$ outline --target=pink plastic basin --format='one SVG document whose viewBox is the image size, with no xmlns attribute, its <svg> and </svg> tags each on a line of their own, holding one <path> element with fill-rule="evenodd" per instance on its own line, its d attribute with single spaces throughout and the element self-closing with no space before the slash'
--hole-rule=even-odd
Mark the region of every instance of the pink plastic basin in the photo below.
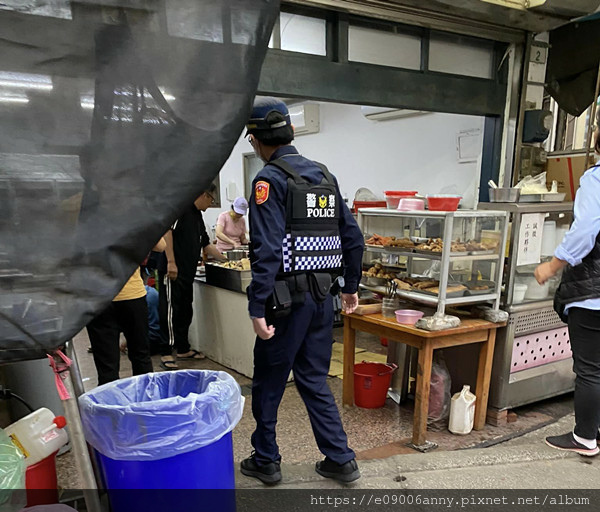
<svg viewBox="0 0 600 512">
<path fill-rule="evenodd" d="M 401 198 L 398 205 L 398 210 L 403 211 L 425 210 L 425 204 L 424 200 L 420 199 L 410 198 Z"/>
<path fill-rule="evenodd" d="M 396 321 L 401 324 L 408 325 L 415 325 L 418 320 L 424 316 L 424 313 L 421 311 L 406 309 L 396 310 L 395 313 L 396 317 Z"/>
<path fill-rule="evenodd" d="M 405 198 L 412 197 L 416 195 L 418 191 L 384 191 L 386 201 L 387 205 L 387 208 L 392 209 L 397 209 L 400 199 Z"/>
</svg>

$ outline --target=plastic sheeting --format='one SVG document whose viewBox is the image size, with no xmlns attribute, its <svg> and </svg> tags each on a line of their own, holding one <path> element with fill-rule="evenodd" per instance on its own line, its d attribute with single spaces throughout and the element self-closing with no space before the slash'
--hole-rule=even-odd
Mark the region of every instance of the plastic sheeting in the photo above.
<svg viewBox="0 0 600 512">
<path fill-rule="evenodd" d="M 25 484 L 25 473 L 26 469 L 25 460 L 18 449 L 13 443 L 4 430 L 0 429 L 0 490 L 5 491 L 24 488 Z M 0 492 L 0 505 L 2 505 L 10 499 L 11 495 L 7 492 Z"/>
<path fill-rule="evenodd" d="M 271 32 L 279 11 L 278 0 L 167 0 L 163 2 L 140 0 L 35 0 L 25 3 L 11 0 L 0 6 L 0 255 L 0 362 L 40 358 L 72 337 L 109 303 L 162 234 L 215 178 L 238 139 L 250 111 Z"/>
<path fill-rule="evenodd" d="M 225 372 L 200 370 L 178 371 L 142 375 L 105 384 L 81 396 L 79 402 L 83 426 L 86 440 L 103 455 L 116 460 L 159 460 L 195 450 L 213 443 L 232 430 L 241 419 L 244 402 L 240 388 L 235 379 Z"/>
</svg>

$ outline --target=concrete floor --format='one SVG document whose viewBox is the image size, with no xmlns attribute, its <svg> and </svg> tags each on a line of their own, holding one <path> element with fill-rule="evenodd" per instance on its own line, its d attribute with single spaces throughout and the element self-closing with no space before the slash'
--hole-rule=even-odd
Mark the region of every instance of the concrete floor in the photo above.
<svg viewBox="0 0 600 512">
<path fill-rule="evenodd" d="M 408 400 L 399 406 L 389 398 L 381 409 L 340 408 L 343 423 L 349 438 L 349 444 L 357 452 L 357 458 L 365 460 L 382 459 L 404 454 L 419 456 L 415 451 L 407 446 L 412 432 L 412 401 Z M 487 426 L 483 431 L 474 431 L 466 436 L 456 436 L 447 431 L 428 433 L 428 439 L 438 444 L 436 452 L 457 450 L 493 444 L 522 434 L 553 422 L 572 412 L 572 396 L 562 397 L 517 409 L 517 421 L 500 427 Z M 306 411 L 293 382 L 286 390 L 279 412 L 277 437 L 283 461 L 287 464 L 311 464 L 322 458 L 314 440 Z M 254 428 L 254 422 L 251 412 L 250 379 L 207 359 L 200 361 L 185 361 L 185 368 L 217 370 L 224 370 L 231 374 L 239 383 L 246 398 L 243 417 L 233 433 L 234 457 L 237 462 L 251 453 L 250 436 Z M 85 387 L 87 391 L 96 386 L 97 382 L 92 356 L 87 350 L 89 343 L 85 330 L 73 339 Z M 72 456 L 70 452 L 58 457 L 59 486 L 65 489 L 75 489 L 80 487 Z M 379 339 L 360 332 L 357 338 L 357 346 L 374 353 L 385 354 L 387 349 L 380 344 Z M 342 381 L 338 378 L 329 378 L 329 384 L 339 406 L 341 405 Z M 131 376 L 131 367 L 126 355 L 121 357 L 121 377 Z M 336 329 L 333 336 L 336 341 L 342 342 L 342 329 Z M 159 359 L 157 355 L 153 359 L 155 369 L 160 372 Z"/>
</svg>

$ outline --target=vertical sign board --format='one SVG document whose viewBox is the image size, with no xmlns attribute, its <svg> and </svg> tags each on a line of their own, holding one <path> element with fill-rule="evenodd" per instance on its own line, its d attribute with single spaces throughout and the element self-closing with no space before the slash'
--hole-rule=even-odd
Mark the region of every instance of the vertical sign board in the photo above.
<svg viewBox="0 0 600 512">
<path fill-rule="evenodd" d="M 533 213 L 535 214 L 522 214 L 518 243 L 517 266 L 530 265 L 540 263 L 542 238 L 544 219 L 544 214 Z"/>
</svg>

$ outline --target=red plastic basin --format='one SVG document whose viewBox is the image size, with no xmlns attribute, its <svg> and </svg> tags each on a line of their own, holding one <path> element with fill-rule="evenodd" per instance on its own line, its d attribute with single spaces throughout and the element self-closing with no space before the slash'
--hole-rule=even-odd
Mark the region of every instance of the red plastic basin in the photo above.
<svg viewBox="0 0 600 512">
<path fill-rule="evenodd" d="M 436 211 L 456 211 L 460 202 L 462 198 L 461 196 L 427 196 L 428 206 L 429 210 Z"/>
</svg>

